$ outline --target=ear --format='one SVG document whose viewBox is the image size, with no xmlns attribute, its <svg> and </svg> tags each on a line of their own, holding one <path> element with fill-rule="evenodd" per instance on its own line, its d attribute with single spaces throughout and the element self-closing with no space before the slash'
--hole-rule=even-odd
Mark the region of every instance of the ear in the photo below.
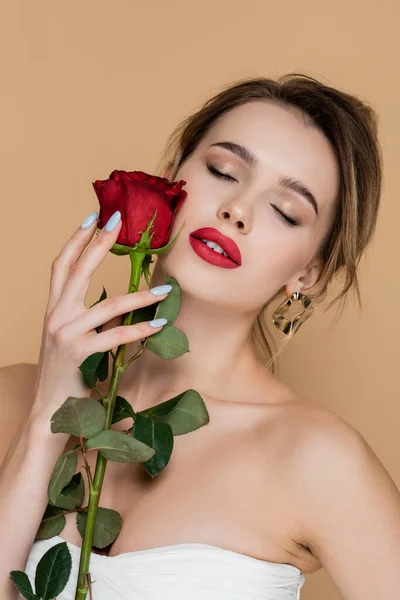
<svg viewBox="0 0 400 600">
<path fill-rule="evenodd" d="M 292 279 L 293 280 L 286 285 L 286 291 L 288 298 L 295 292 L 300 292 L 305 295 L 312 293 L 312 289 L 318 281 L 320 276 L 322 272 L 323 265 L 321 259 L 315 258 L 310 264 L 307 268 L 300 272 L 296 278 Z"/>
</svg>

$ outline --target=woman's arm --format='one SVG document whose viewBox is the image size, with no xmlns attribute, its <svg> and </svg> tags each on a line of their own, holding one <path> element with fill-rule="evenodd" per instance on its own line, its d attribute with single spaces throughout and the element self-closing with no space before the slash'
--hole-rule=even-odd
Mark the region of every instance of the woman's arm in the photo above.
<svg viewBox="0 0 400 600">
<path fill-rule="evenodd" d="M 388 472 L 361 434 L 349 424 L 340 423 L 338 418 L 333 427 L 327 426 L 305 430 L 304 443 L 297 444 L 295 463 L 292 470 L 294 487 L 296 481 L 296 503 L 300 520 L 304 527 L 307 544 L 318 558 L 342 596 L 346 600 L 397 600 L 400 596 L 400 493 Z"/>
<path fill-rule="evenodd" d="M 121 226 L 120 213 L 116 212 L 90 245 L 94 232 L 95 219 L 91 218 L 90 228 L 78 228 L 64 246 L 52 264 L 49 299 L 45 313 L 38 367 L 31 405 L 27 409 L 22 398 L 17 398 L 17 403 L 21 408 L 21 414 L 11 397 L 6 401 L 10 411 L 18 410 L 13 418 L 20 427 L 12 434 L 14 439 L 3 462 L 0 473 L 0 600 L 11 600 L 16 597 L 9 578 L 10 570 L 23 570 L 47 503 L 47 488 L 57 459 L 62 453 L 69 438 L 68 434 L 51 434 L 50 421 L 52 416 L 69 396 L 78 397 L 89 397 L 90 391 L 83 379 L 79 367 L 86 358 L 97 352 L 106 352 L 121 345 L 139 341 L 159 331 L 162 326 L 152 327 L 149 322 L 141 322 L 130 325 L 111 326 L 116 319 L 133 310 L 143 308 L 164 299 L 168 292 L 163 289 L 161 295 L 145 290 L 104 299 L 89 308 L 85 306 L 85 298 L 92 276 L 118 237 Z M 3 398 L 7 398 L 11 388 L 6 381 L 0 389 Z M 4 425 L 0 425 L 0 436 L 5 433 Z"/>
<path fill-rule="evenodd" d="M 24 570 L 31 547 L 48 501 L 47 496 L 47 487 L 56 461 L 63 451 L 69 436 L 65 434 L 52 435 L 49 421 L 33 420 L 30 415 L 33 397 L 34 381 L 31 365 L 20 365 L 0 368 L 0 387 L 3 400 L 2 411 L 4 418 L 0 420 L 0 464 L 0 544 L 0 599 L 13 600 L 19 596 L 9 576 L 10 570 Z M 61 406 L 67 394 L 58 400 Z"/>
<path fill-rule="evenodd" d="M 27 418 L 31 409 L 33 401 L 35 385 L 37 374 L 37 364 L 29 363 L 18 363 L 0 367 L 1 420 L 0 425 L 0 467 L 7 453 L 23 420 Z"/>
</svg>

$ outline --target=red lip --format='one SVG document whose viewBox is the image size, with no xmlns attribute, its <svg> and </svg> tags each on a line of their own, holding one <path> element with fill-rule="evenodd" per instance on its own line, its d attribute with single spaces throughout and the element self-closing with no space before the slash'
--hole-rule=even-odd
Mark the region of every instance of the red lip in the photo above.
<svg viewBox="0 0 400 600">
<path fill-rule="evenodd" d="M 228 254 L 229 258 L 239 266 L 242 264 L 241 254 L 239 249 L 236 243 L 230 238 L 224 235 L 216 229 L 211 227 L 204 227 L 196 230 L 190 233 L 190 236 L 200 239 L 202 238 L 211 241 L 215 242 L 221 246 L 224 251 Z"/>
</svg>

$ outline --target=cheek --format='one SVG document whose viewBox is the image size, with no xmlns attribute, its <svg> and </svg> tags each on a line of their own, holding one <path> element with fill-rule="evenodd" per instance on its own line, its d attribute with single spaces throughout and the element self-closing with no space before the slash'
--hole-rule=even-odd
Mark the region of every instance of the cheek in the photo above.
<svg viewBox="0 0 400 600">
<path fill-rule="evenodd" d="M 182 167 L 178 173 L 176 179 L 182 179 L 187 182 L 184 188 L 188 195 L 182 208 L 186 205 L 186 210 L 190 205 L 190 211 L 194 213 L 214 211 L 223 200 L 225 196 L 233 193 L 230 185 L 225 182 L 220 181 L 209 172 L 205 163 L 193 157 L 193 162 L 189 162 Z"/>
<path fill-rule="evenodd" d="M 216 195 L 204 181 L 204 177 L 196 176 L 188 174 L 185 178 L 183 172 L 181 178 L 188 182 L 183 188 L 187 193 L 187 197 L 176 214 L 171 237 L 178 231 L 183 222 L 186 222 L 182 234 L 187 231 L 186 236 L 193 230 L 201 226 L 216 224 L 216 216 L 217 206 L 213 203 L 216 199 Z"/>
<path fill-rule="evenodd" d="M 246 280 L 246 285 L 252 288 L 257 295 L 260 303 L 267 299 L 292 280 L 306 265 L 313 255 L 312 246 L 309 239 L 296 237 L 294 240 L 294 234 L 283 236 L 274 231 L 270 235 L 265 237 L 264 242 L 256 253 L 257 259 L 249 261 L 243 274 Z"/>
</svg>

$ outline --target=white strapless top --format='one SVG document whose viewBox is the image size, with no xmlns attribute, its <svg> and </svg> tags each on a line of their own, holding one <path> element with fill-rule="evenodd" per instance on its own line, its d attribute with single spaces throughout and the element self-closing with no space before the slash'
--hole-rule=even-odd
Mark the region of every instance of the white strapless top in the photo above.
<svg viewBox="0 0 400 600">
<path fill-rule="evenodd" d="M 304 585 L 305 577 L 298 568 L 293 565 L 269 562 L 204 543 L 183 543 L 179 544 L 126 553 L 111 557 L 92 553 L 90 564 L 90 570 L 92 582 L 93 600 L 270 600 L 300 600 L 300 588 Z M 30 553 L 25 570 L 33 583 L 37 564 L 45 552 L 52 546 L 65 540 L 58 536 L 49 539 L 35 542 Z M 72 571 L 68 584 L 57 600 L 74 600 L 80 553 L 80 547 L 67 542 L 72 558 Z"/>
</svg>

